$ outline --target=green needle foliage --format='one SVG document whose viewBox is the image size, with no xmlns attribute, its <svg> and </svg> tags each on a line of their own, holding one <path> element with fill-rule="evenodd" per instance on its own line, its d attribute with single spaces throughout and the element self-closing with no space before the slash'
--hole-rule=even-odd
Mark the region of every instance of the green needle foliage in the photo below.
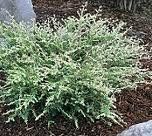
<svg viewBox="0 0 152 136">
<path fill-rule="evenodd" d="M 22 24 L 13 23 L 9 26 L 2 24 L 0 26 L 0 34 L 1 38 L 0 47 L 0 67 L 5 74 L 7 79 L 5 85 L 1 86 L 0 98 L 3 103 L 7 104 L 11 108 L 4 114 L 8 116 L 8 121 L 15 120 L 16 117 L 20 117 L 27 123 L 29 119 L 34 118 L 37 120 L 44 116 L 48 118 L 48 122 L 53 120 L 54 116 L 62 115 L 75 122 L 75 123 L 78 128 L 78 120 L 83 117 L 93 121 L 97 119 L 105 119 L 107 118 L 113 121 L 118 121 L 118 116 L 115 111 L 114 102 L 114 92 L 128 86 L 132 86 L 136 80 L 135 76 L 138 70 L 135 64 L 137 56 L 138 42 L 131 38 L 127 38 L 124 36 L 125 32 L 122 32 L 123 26 L 123 22 L 114 26 L 107 20 L 97 19 L 98 15 L 84 14 L 84 8 L 79 14 L 79 19 L 71 17 L 62 21 L 62 24 L 58 22 L 52 17 L 51 24 L 54 28 L 50 28 L 49 22 L 43 25 L 35 25 L 29 28 L 29 27 Z"/>
</svg>

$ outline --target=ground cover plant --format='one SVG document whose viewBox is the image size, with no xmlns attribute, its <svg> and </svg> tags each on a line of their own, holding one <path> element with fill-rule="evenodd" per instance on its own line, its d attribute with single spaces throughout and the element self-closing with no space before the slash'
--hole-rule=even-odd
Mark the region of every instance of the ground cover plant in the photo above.
<svg viewBox="0 0 152 136">
<path fill-rule="evenodd" d="M 49 121 L 53 121 L 53 117 L 61 114 L 71 120 L 74 120 L 76 126 L 78 127 L 78 120 L 82 117 L 89 119 L 93 121 L 97 119 L 109 119 L 116 122 L 120 119 L 115 109 L 114 104 L 114 93 L 125 87 L 132 87 L 137 80 L 138 70 L 136 66 L 136 62 L 138 50 L 138 42 L 132 38 L 127 38 L 122 30 L 123 30 L 123 23 L 120 23 L 114 26 L 107 20 L 97 19 L 99 15 L 84 14 L 84 8 L 79 14 L 79 19 L 73 17 L 63 20 L 63 24 L 57 22 L 54 17 L 51 21 L 53 28 L 50 28 L 48 23 L 39 26 L 27 27 L 21 24 L 12 23 L 9 27 L 1 23 L 0 28 L 0 34 L 2 39 L 0 51 L 0 68 L 5 73 L 6 77 L 5 85 L 1 86 L 0 98 L 3 103 L 9 106 L 9 110 L 3 114 L 8 115 L 8 121 L 15 120 L 16 117 L 20 117 L 27 123 L 30 118 L 33 117 L 37 120 L 44 116 L 47 117 Z"/>
</svg>

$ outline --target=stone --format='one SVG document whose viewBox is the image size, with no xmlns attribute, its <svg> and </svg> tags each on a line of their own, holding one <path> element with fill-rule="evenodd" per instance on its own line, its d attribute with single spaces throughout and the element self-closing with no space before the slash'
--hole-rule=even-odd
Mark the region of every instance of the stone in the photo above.
<svg viewBox="0 0 152 136">
<path fill-rule="evenodd" d="M 6 23 L 10 23 L 13 18 L 16 22 L 20 23 L 19 22 L 31 23 L 35 22 L 36 15 L 33 9 L 32 1 L 30 0 L 0 0 L 0 21 Z"/>
<path fill-rule="evenodd" d="M 15 6 L 14 8 L 13 4 L 11 0 L 0 0 L 0 21 L 2 22 L 6 22 L 4 23 L 8 22 L 7 23 L 11 21 L 11 14 L 9 13 L 13 13 L 15 10 Z"/>
<path fill-rule="evenodd" d="M 130 128 L 123 131 L 123 132 L 117 135 L 118 136 L 152 136 L 152 120 L 142 123 L 137 124 L 130 127 L 128 127 Z"/>
</svg>

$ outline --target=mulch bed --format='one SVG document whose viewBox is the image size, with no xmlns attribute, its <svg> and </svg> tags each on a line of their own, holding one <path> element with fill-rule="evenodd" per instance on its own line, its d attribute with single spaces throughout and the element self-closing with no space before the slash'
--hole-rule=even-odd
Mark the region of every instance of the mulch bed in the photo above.
<svg viewBox="0 0 152 136">
<path fill-rule="evenodd" d="M 114 124 L 111 126 L 106 125 L 103 121 L 97 121 L 94 123 L 87 122 L 85 119 L 80 122 L 80 128 L 78 129 L 75 128 L 74 124 L 68 121 L 62 117 L 58 117 L 55 119 L 57 124 L 53 124 L 49 129 L 47 126 L 46 120 L 44 119 L 37 122 L 31 120 L 28 125 L 27 125 L 20 120 L 16 120 L 16 122 L 12 122 L 7 124 L 5 123 L 5 119 L 1 114 L 0 119 L 0 135 L 3 136 L 114 136 L 128 127 L 134 124 L 150 120 L 152 119 L 152 85 L 150 81 L 152 79 L 147 79 L 147 82 L 142 84 L 138 85 L 137 89 L 127 91 L 125 90 L 115 96 L 117 100 L 115 104 L 119 113 L 121 113 L 123 120 L 127 123 L 122 126 Z M 143 43 L 146 44 L 145 48 L 148 52 L 152 46 L 152 19 L 151 19 L 140 12 L 136 14 L 128 13 L 116 10 L 116 9 L 103 6 L 102 13 L 102 18 L 109 18 L 122 20 L 128 23 L 128 27 L 133 26 L 133 30 L 127 35 L 133 35 L 143 39 Z M 76 11 L 83 5 L 81 4 L 85 2 L 81 0 L 33 0 L 34 6 L 35 11 L 37 15 L 37 21 L 42 22 L 51 16 L 55 14 L 57 18 L 65 18 L 72 15 L 76 16 Z M 140 59 L 141 64 L 141 68 L 145 68 L 148 70 L 152 70 L 152 57 L 147 59 Z M 98 3 L 88 4 L 88 12 L 92 12 L 99 7 Z M 4 76 L 3 73 L 0 73 L 0 79 L 3 79 Z M 0 114 L 2 111 L 4 107 L 0 107 Z M 152 56 L 150 52 L 148 53 Z"/>
</svg>

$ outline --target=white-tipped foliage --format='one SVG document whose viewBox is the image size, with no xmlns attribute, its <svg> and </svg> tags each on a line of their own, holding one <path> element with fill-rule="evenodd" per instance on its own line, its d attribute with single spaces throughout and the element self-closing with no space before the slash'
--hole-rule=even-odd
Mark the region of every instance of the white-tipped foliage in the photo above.
<svg viewBox="0 0 152 136">
<path fill-rule="evenodd" d="M 75 121 L 75 124 L 77 125 L 79 118 L 83 117 L 91 120 L 108 118 L 115 121 L 119 118 L 114 111 L 115 109 L 113 104 L 114 100 L 113 92 L 128 86 L 132 86 L 136 80 L 137 69 L 135 63 L 137 55 L 138 46 L 138 42 L 130 38 L 126 38 L 122 31 L 123 22 L 114 26 L 107 20 L 96 19 L 98 15 L 84 14 L 83 9 L 79 14 L 79 19 L 72 17 L 62 21 L 62 24 L 52 19 L 51 24 L 52 28 L 47 24 L 36 26 L 36 25 L 30 28 L 21 24 L 14 23 L 10 26 L 0 25 L 0 32 L 1 38 L 5 39 L 4 46 L 1 44 L 0 51 L 0 67 L 6 74 L 7 79 L 5 85 L 1 87 L 0 99 L 4 101 L 4 103 L 10 106 L 10 111 L 6 112 L 9 116 L 9 120 L 14 120 L 15 117 L 23 118 L 26 123 L 32 116 L 37 120 L 43 117 L 43 116 L 48 117 L 49 123 L 55 115 L 63 115 L 68 118 Z"/>
</svg>

